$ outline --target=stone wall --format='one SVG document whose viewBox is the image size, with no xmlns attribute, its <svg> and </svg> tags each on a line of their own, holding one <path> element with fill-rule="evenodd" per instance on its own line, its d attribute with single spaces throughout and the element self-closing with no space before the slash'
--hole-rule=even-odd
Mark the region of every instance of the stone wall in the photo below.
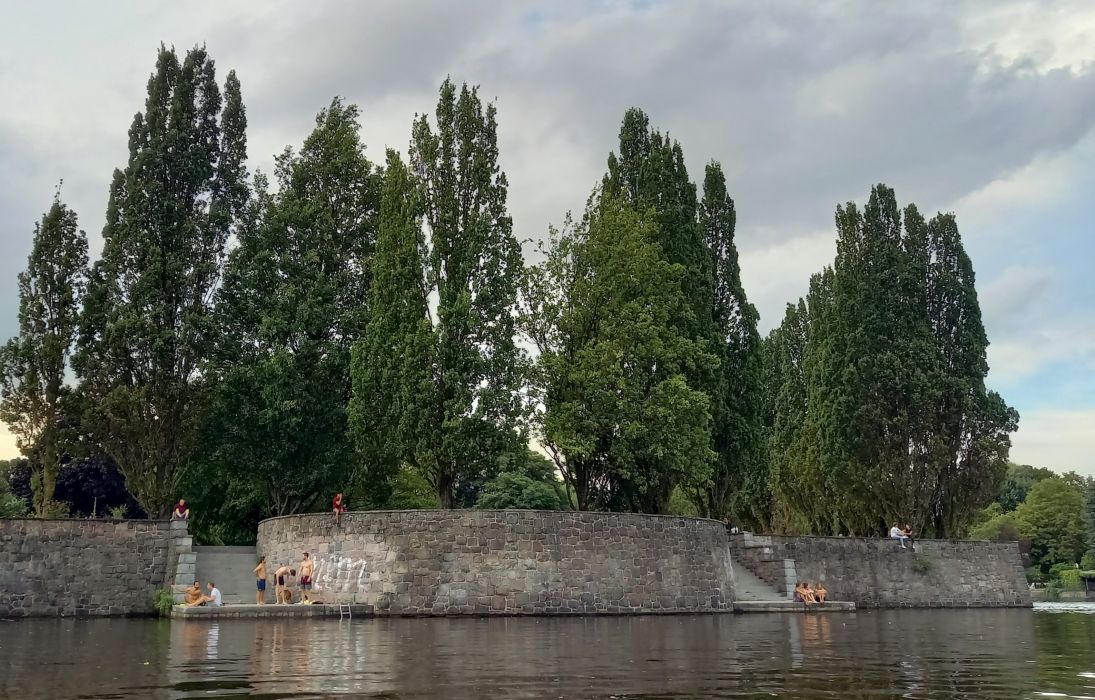
<svg viewBox="0 0 1095 700">
<path fill-rule="evenodd" d="M 0 617 L 51 616 L 73 615 L 80 616 L 151 614 L 153 593 L 173 579 L 176 562 L 175 543 L 187 537 L 186 524 L 181 522 L 146 521 L 0 519 Z"/>
<path fill-rule="evenodd" d="M 894 540 L 823 537 L 754 536 L 750 539 L 755 546 L 770 548 L 772 557 L 794 560 L 797 579 L 813 583 L 823 581 L 832 600 L 853 601 L 860 607 L 1019 607 L 1032 605 L 1017 543 L 968 541 L 924 540 L 915 542 L 915 549 L 902 550 Z M 745 541 L 735 535 L 732 549 L 737 550 Z"/>
<path fill-rule="evenodd" d="M 732 608 L 730 561 L 725 528 L 721 523 L 704 519 L 612 513 L 466 510 L 347 513 L 338 527 L 330 514 L 279 517 L 259 523 L 258 554 L 265 555 L 272 571 L 282 564 L 298 565 L 305 550 L 316 560 L 314 599 L 324 602 L 351 602 L 369 605 L 376 614 L 568 614 L 694 612 L 720 611 Z"/>
</svg>

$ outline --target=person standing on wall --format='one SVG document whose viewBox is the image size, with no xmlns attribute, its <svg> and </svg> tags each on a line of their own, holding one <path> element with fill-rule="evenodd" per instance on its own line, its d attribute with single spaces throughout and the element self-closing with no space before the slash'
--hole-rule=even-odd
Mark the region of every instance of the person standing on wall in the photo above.
<svg viewBox="0 0 1095 700">
<path fill-rule="evenodd" d="M 299 584 L 301 591 L 301 599 L 300 604 L 311 604 L 310 594 L 312 587 L 312 582 L 314 562 L 311 560 L 308 552 L 304 552 L 303 557 L 299 569 L 300 573 Z"/>
<path fill-rule="evenodd" d="M 341 514 L 346 511 L 343 494 L 339 491 L 334 497 L 332 505 L 335 516 L 335 520 L 336 526 L 340 526 L 341 522 Z"/>
<path fill-rule="evenodd" d="M 256 603 L 260 605 L 265 605 L 265 593 L 267 582 L 267 571 L 265 561 L 265 555 L 259 559 L 258 565 L 254 568 L 254 573 L 256 577 L 256 585 L 257 589 L 256 598 Z"/>
</svg>

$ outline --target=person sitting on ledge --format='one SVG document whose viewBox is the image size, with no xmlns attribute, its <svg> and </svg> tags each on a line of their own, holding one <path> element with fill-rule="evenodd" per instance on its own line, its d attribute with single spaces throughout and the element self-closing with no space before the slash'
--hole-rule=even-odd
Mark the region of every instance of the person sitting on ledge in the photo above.
<svg viewBox="0 0 1095 700">
<path fill-rule="evenodd" d="M 914 546 L 913 537 L 913 532 L 910 525 L 906 524 L 902 531 L 908 540 L 910 547 Z"/>
<path fill-rule="evenodd" d="M 188 607 L 193 607 L 201 604 L 201 600 L 203 597 L 199 581 L 195 581 L 192 585 L 185 590 L 183 594 L 184 598 L 182 603 Z"/>
<path fill-rule="evenodd" d="M 819 583 L 814 587 L 814 593 L 816 600 L 819 604 L 824 604 L 827 596 L 827 591 L 821 582 L 817 582 Z"/>
<path fill-rule="evenodd" d="M 211 607 L 220 607 L 223 605 L 221 592 L 216 587 L 214 582 L 210 581 L 207 585 L 210 593 L 204 597 L 205 602 Z"/>
<path fill-rule="evenodd" d="M 905 543 L 908 538 L 895 522 L 890 530 L 890 538 L 893 539 L 898 540 L 902 549 L 906 549 Z"/>
<path fill-rule="evenodd" d="M 185 521 L 189 519 L 190 511 L 185 499 L 180 499 L 173 511 L 171 516 L 171 520 L 181 520 Z"/>
<path fill-rule="evenodd" d="M 814 604 L 816 602 L 812 593 L 808 591 L 808 587 L 803 582 L 797 582 L 794 591 L 793 601 L 803 603 L 807 606 Z"/>
</svg>

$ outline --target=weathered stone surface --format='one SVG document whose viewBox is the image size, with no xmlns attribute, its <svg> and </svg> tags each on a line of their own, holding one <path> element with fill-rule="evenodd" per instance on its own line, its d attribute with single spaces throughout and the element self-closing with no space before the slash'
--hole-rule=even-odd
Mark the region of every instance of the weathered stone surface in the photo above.
<svg viewBox="0 0 1095 700">
<path fill-rule="evenodd" d="M 831 600 L 852 601 L 860 608 L 933 607 L 1030 607 L 1031 601 L 1017 544 L 974 541 L 918 540 L 914 549 L 902 549 L 894 540 L 835 537 L 805 537 L 755 536 L 756 549 L 768 549 L 769 558 L 779 561 L 794 560 L 797 580 L 814 583 L 824 582 Z M 743 549 L 743 536 L 731 536 L 731 547 L 736 561 L 752 558 Z"/>
<path fill-rule="evenodd" d="M 186 535 L 185 524 L 162 521 L 146 521 L 0 519 L 0 617 L 51 616 L 63 615 L 90 616 L 144 614 L 152 612 L 152 594 L 169 581 L 174 569 L 174 539 Z"/>
<path fill-rule="evenodd" d="M 407 511 L 344 514 L 340 527 L 329 514 L 280 517 L 262 521 L 258 531 L 258 549 L 272 567 L 298 563 L 306 550 L 316 559 L 314 597 L 326 603 L 349 602 L 371 605 L 377 614 L 432 615 L 492 615 L 537 614 L 552 615 L 726 611 L 733 606 L 727 533 L 721 523 L 701 519 L 614 513 L 514 511 Z"/>
</svg>

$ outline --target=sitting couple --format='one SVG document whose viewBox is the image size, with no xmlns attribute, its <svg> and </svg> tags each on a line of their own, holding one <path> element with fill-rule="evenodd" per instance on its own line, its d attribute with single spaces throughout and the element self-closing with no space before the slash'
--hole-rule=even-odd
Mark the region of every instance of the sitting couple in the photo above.
<svg viewBox="0 0 1095 700">
<path fill-rule="evenodd" d="M 908 547 L 904 546 L 907 540 L 912 545 L 912 531 L 910 525 L 906 524 L 904 528 L 900 528 L 897 523 L 894 523 L 890 530 L 890 538 L 898 541 L 903 549 Z"/>
<path fill-rule="evenodd" d="M 811 586 L 809 583 L 797 582 L 794 591 L 793 601 L 800 602 L 806 605 L 821 604 L 825 602 L 827 595 L 827 591 L 820 582 L 816 586 Z"/>
<path fill-rule="evenodd" d="M 222 606 L 222 594 L 212 581 L 207 584 L 209 591 L 208 595 L 203 595 L 201 589 L 200 583 L 196 580 L 184 593 L 184 603 L 187 607 L 191 607 L 207 605 L 211 607 L 218 607 Z"/>
</svg>

